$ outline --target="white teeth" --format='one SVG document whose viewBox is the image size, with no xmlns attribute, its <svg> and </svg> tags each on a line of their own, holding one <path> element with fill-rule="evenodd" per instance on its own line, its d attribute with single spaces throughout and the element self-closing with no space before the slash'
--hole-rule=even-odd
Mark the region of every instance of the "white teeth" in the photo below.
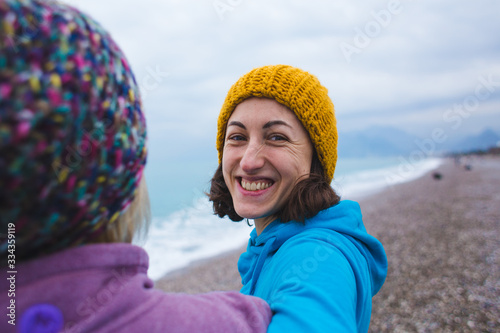
<svg viewBox="0 0 500 333">
<path fill-rule="evenodd" d="M 253 182 L 247 182 L 243 180 L 241 182 L 241 186 L 245 189 L 249 191 L 263 190 L 266 189 L 272 185 L 270 183 L 258 182 L 259 183 Z"/>
</svg>

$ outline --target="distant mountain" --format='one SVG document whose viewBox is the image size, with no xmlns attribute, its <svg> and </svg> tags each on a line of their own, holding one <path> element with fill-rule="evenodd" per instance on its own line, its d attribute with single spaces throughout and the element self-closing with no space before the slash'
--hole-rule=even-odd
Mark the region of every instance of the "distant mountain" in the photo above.
<svg viewBox="0 0 500 333">
<path fill-rule="evenodd" d="M 471 135 L 454 140 L 446 146 L 446 151 L 451 152 L 470 152 L 476 150 L 485 150 L 494 146 L 498 145 L 500 142 L 500 134 L 489 128 L 488 128 L 479 133 L 480 134 Z"/>
<path fill-rule="evenodd" d="M 402 130 L 393 127 L 383 126 L 375 126 L 363 130 L 352 132 L 339 132 L 339 145 L 338 143 L 339 156 L 344 157 L 394 156 L 408 154 L 415 150 L 424 149 L 430 150 L 430 146 L 423 146 L 421 142 L 429 142 L 429 139 L 417 137 Z M 435 143 L 432 148 L 432 153 L 463 152 L 469 152 L 475 150 L 484 150 L 496 145 L 500 142 L 500 134 L 491 129 L 486 129 L 478 134 L 463 136 L 440 143 Z M 426 154 L 429 152 L 423 150 Z"/>
</svg>

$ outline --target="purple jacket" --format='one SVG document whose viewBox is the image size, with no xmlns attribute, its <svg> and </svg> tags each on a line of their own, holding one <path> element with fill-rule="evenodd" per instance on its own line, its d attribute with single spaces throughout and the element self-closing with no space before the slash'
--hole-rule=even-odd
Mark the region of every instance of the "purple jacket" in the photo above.
<svg viewBox="0 0 500 333">
<path fill-rule="evenodd" d="M 2 310 L 0 324 L 0 332 L 30 332 L 42 326 L 62 327 L 62 332 L 139 332 L 143 333 L 160 332 L 265 332 L 271 319 L 271 313 L 267 303 L 256 297 L 242 295 L 238 292 L 215 292 L 197 295 L 166 293 L 153 288 L 153 281 L 147 277 L 148 255 L 142 248 L 129 244 L 117 243 L 89 245 L 70 249 L 42 258 L 18 264 L 14 273 L 8 273 L 9 267 L 2 267 L 2 278 L 0 282 L 0 306 Z"/>
</svg>

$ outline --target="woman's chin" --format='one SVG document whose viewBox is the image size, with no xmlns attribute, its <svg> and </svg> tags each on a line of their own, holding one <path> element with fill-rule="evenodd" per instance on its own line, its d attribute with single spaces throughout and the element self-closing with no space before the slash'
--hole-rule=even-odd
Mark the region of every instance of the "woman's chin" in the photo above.
<svg viewBox="0 0 500 333">
<path fill-rule="evenodd" d="M 261 220 L 267 220 L 271 219 L 274 220 L 273 214 L 270 214 L 266 212 L 261 213 L 263 214 L 258 214 L 258 211 L 255 209 L 251 210 L 242 210 L 241 212 L 237 211 L 236 211 L 239 216 L 245 219 L 255 220 L 257 222 Z"/>
<path fill-rule="evenodd" d="M 237 214 L 241 217 L 245 219 L 250 219 L 255 220 L 260 218 L 263 217 L 262 215 L 258 213 L 258 208 L 243 208 L 237 209 L 235 206 L 235 210 Z"/>
</svg>

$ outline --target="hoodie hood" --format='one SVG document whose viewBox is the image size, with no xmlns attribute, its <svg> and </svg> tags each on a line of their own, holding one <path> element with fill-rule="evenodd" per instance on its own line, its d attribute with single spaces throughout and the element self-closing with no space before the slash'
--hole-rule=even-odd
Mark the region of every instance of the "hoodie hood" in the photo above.
<svg viewBox="0 0 500 333">
<path fill-rule="evenodd" d="M 303 223 L 292 221 L 285 223 L 276 220 L 266 227 L 258 237 L 255 228 L 251 233 L 246 252 L 241 255 L 238 263 L 238 267 L 244 286 L 241 291 L 246 294 L 253 295 L 257 281 L 267 258 L 278 250 L 289 239 L 311 229 L 324 230 L 328 232 L 332 231 L 343 236 L 353 243 L 367 261 L 371 280 L 372 297 L 379 291 L 385 280 L 388 266 L 385 252 L 381 243 L 375 238 L 367 233 L 362 221 L 361 211 L 358 203 L 346 200 L 334 206 L 322 211 L 312 218 Z M 335 242 L 336 237 L 332 237 L 330 242 L 337 247 L 343 246 Z"/>
</svg>

